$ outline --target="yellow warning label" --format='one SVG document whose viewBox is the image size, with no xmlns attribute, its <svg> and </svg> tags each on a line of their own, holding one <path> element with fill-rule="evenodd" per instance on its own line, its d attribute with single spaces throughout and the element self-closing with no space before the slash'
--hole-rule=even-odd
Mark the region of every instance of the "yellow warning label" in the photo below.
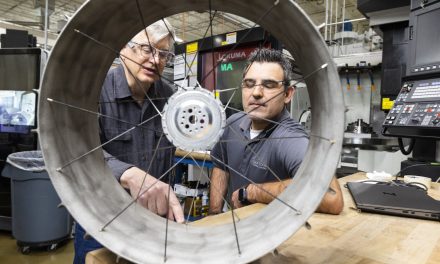
<svg viewBox="0 0 440 264">
<path fill-rule="evenodd" d="M 382 110 L 388 110 L 392 109 L 394 102 L 393 100 L 390 100 L 390 98 L 382 98 Z"/>
<path fill-rule="evenodd" d="M 197 52 L 198 48 L 198 42 L 192 42 L 194 43 L 190 43 L 186 45 L 186 53 L 192 53 Z"/>
</svg>

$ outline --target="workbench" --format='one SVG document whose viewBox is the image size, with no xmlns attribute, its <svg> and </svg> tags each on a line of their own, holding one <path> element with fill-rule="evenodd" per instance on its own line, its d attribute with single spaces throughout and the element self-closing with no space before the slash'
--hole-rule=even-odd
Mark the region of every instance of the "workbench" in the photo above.
<svg viewBox="0 0 440 264">
<path fill-rule="evenodd" d="M 285 263 L 393 263 L 440 263 L 440 223 L 434 221 L 360 212 L 355 209 L 352 197 L 344 186 L 346 182 L 366 179 L 364 173 L 358 173 L 339 179 L 344 197 L 344 211 L 339 215 L 332 215 L 316 213 L 307 221 L 311 226 L 310 230 L 304 227 L 299 230 L 289 239 L 279 246 L 275 252 L 267 254 L 255 262 L 260 264 Z M 87 256 L 86 264 L 106 263 L 116 263 L 116 256 L 105 248 L 91 252 Z M 230 212 L 207 217 L 192 224 L 204 226 L 222 224 L 231 222 L 231 216 Z M 244 218 L 262 209 L 266 205 L 258 204 L 234 210 L 240 218 Z M 436 199 L 440 199 L 440 184 L 434 183 L 428 194 Z"/>
</svg>

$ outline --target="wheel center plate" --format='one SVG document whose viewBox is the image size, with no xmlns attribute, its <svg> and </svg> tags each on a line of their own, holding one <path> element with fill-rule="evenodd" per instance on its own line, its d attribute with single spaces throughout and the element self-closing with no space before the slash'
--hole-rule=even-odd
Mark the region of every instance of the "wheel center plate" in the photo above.
<svg viewBox="0 0 440 264">
<path fill-rule="evenodd" d="M 183 89 L 180 89 L 169 98 L 167 103 L 164 108 L 164 112 L 162 116 L 162 126 L 165 134 L 169 141 L 179 148 L 188 151 L 204 151 L 211 150 L 217 142 L 222 134 L 226 121 L 226 117 L 225 112 L 221 103 L 218 99 L 215 99 L 212 93 L 205 89 L 196 87 L 188 87 Z"/>
</svg>

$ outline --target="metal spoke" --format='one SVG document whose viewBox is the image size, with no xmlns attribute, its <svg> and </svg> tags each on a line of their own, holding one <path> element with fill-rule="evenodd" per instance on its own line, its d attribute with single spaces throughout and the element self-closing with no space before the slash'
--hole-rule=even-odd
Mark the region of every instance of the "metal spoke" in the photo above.
<svg viewBox="0 0 440 264">
<path fill-rule="evenodd" d="M 266 164 L 262 162 L 262 160 L 258 157 L 259 155 L 252 146 L 248 146 L 251 151 L 255 156 L 257 161 L 261 163 L 265 168 L 269 170 L 272 175 L 282 184 L 282 186 L 286 188 L 287 187 L 284 183 L 282 179 Z M 230 127 L 233 133 L 234 133 L 238 136 L 243 138 L 243 141 L 249 142 L 252 140 L 247 140 L 243 135 L 239 133 L 232 127 Z M 292 176 L 293 178 L 293 175 Z"/>
<path fill-rule="evenodd" d="M 327 68 L 328 64 L 326 63 L 313 71 L 302 78 L 304 80 L 310 77 L 321 70 Z M 276 98 L 276 97 L 281 95 L 285 92 L 284 90 L 276 94 L 275 95 L 264 102 L 262 103 L 265 104 Z M 239 120 L 245 116 L 246 115 L 243 115 L 227 125 L 224 127 L 226 128 Z M 250 111 L 246 113 L 247 112 L 243 112 L 248 115 L 254 111 L 260 108 L 260 105 L 257 106 Z M 299 81 L 290 85 L 293 86 L 300 82 Z M 268 119 L 264 119 L 264 120 L 269 122 L 273 122 L 274 121 L 269 121 Z M 237 110 L 241 112 L 243 111 L 239 110 Z M 230 108 L 232 107 L 227 107 Z"/>
<path fill-rule="evenodd" d="M 139 102 L 143 102 L 149 99 L 136 100 L 132 99 L 126 99 L 124 100 L 118 100 L 118 102 L 114 101 L 99 101 L 96 103 L 101 104 L 108 104 L 125 103 Z M 150 96 L 150 98 L 152 101 L 167 100 L 170 98 L 168 97 L 159 97 L 151 98 Z"/>
<path fill-rule="evenodd" d="M 213 64 L 214 62 L 215 57 L 214 54 L 214 44 L 213 31 L 213 27 L 212 23 L 213 19 L 212 14 L 212 6 L 211 0 L 209 0 L 209 8 L 210 24 L 209 24 L 211 35 L 211 57 Z M 213 90 L 215 96 L 217 88 L 215 84 L 216 76 L 216 71 L 213 71 L 214 88 Z M 203 83 L 203 80 L 202 81 Z"/>
<path fill-rule="evenodd" d="M 238 87 L 236 88 L 231 88 L 219 90 L 217 92 L 219 93 L 232 91 L 236 92 L 235 91 L 242 88 Z"/>
<path fill-rule="evenodd" d="M 204 42 L 205 42 L 208 31 L 210 28 L 211 27 L 212 29 L 212 22 L 217 12 L 216 10 L 212 16 L 212 18 L 210 14 L 210 19 L 209 24 L 205 31 L 204 36 L 203 34 L 202 41 L 200 47 L 203 47 Z M 194 62 L 199 53 L 199 50 L 197 50 L 196 54 L 192 59 L 190 64 L 188 65 L 193 65 Z M 184 80 L 185 80 L 189 77 L 189 73 L 185 76 Z M 192 71 L 190 66 L 188 66 L 188 68 L 191 72 L 192 74 Z M 186 59 L 186 55 L 185 58 L 185 62 L 187 63 Z M 212 38 L 212 34 L 211 32 L 211 36 Z M 203 79 L 202 82 L 203 84 Z"/>
<path fill-rule="evenodd" d="M 133 154 L 137 155 L 138 154 L 143 154 L 146 152 L 142 151 L 132 151 L 132 152 L 124 154 L 117 155 L 110 157 L 109 156 L 106 160 L 118 159 L 124 157 L 126 157 Z M 156 149 L 159 151 L 163 151 L 175 148 L 175 146 L 169 146 L 167 147 L 160 147 Z"/>
<path fill-rule="evenodd" d="M 239 256 L 240 254 L 241 256 L 241 252 L 239 240 L 238 236 L 236 223 L 235 218 L 234 205 L 233 207 L 232 200 L 232 194 L 231 196 L 231 205 L 230 203 L 231 216 L 233 221 L 233 225 L 235 237 L 236 244 Z M 228 181 L 230 190 L 232 190 L 232 181 L 231 176 L 232 175 L 228 174 Z M 225 160 L 224 153 L 223 144 L 220 144 L 221 152 L 223 160 Z M 223 163 L 223 170 L 225 174 L 226 172 L 225 165 L 227 164 Z M 216 158 L 213 156 L 212 156 L 212 157 Z"/>
<path fill-rule="evenodd" d="M 283 124 L 272 120 L 260 117 L 257 118 L 259 118 L 266 121 L 277 125 L 283 126 L 286 128 L 290 128 Z M 229 107 L 227 108 L 235 111 L 240 112 L 244 114 L 243 116 L 238 119 L 240 119 L 246 115 L 254 117 L 253 115 L 249 114 L 251 111 L 248 113 L 247 113 L 243 111 L 232 107 Z M 309 133 L 309 137 L 314 137 L 322 139 L 330 142 L 334 142 L 334 140 L 332 139 L 326 138 L 321 136 L 310 134 Z M 294 137 L 282 137 L 285 138 L 296 138 Z M 281 138 L 272 138 L 275 139 L 283 139 Z M 259 106 L 255 108 L 256 110 Z M 270 139 L 265 139 L 268 140 Z"/>
<path fill-rule="evenodd" d="M 210 186 L 215 188 L 217 192 L 219 192 L 218 188 L 213 186 L 212 184 L 211 186 L 211 181 L 208 175 L 206 175 L 202 167 L 200 167 L 200 166 L 196 160 L 190 155 L 190 156 L 195 163 L 202 172 L 202 175 L 207 179 L 210 184 Z M 222 196 L 223 201 L 227 204 L 228 208 L 230 208 L 232 207 L 224 196 Z M 203 165 L 205 162 L 206 158 L 204 158 Z M 236 216 L 238 218 L 239 218 L 237 214 Z"/>
<path fill-rule="evenodd" d="M 143 186 L 147 176 L 148 175 L 152 165 L 154 159 L 155 159 L 158 148 L 163 137 L 163 134 L 162 134 L 159 139 L 154 151 L 148 167 L 144 176 L 137 195 L 136 197 L 139 197 L 141 192 L 142 186 Z"/>
<path fill-rule="evenodd" d="M 292 136 L 288 137 L 279 137 L 265 138 L 261 138 L 255 139 L 252 141 L 262 141 L 277 140 L 288 139 L 299 138 L 303 138 L 303 136 Z M 242 140 L 238 139 L 229 139 L 225 140 L 219 140 L 218 142 L 224 143 L 233 142 L 242 142 Z"/>
<path fill-rule="evenodd" d="M 237 90 L 234 90 L 232 94 L 229 99 L 224 108 L 225 111 L 226 107 L 227 109 L 230 103 L 234 97 L 236 93 Z"/>
<path fill-rule="evenodd" d="M 107 226 L 109 225 L 118 217 L 123 213 L 131 206 L 135 203 L 137 202 L 138 198 L 148 191 L 162 179 L 166 176 L 166 174 L 170 172 L 172 170 L 184 159 L 189 155 L 189 153 L 185 155 L 177 162 L 167 170 L 159 177 L 158 177 L 156 181 L 143 191 L 141 192 L 139 196 L 134 199 L 128 204 L 110 220 L 101 228 L 101 231 L 104 231 Z"/>
<path fill-rule="evenodd" d="M 63 102 L 51 98 L 47 98 L 46 100 L 51 103 L 55 103 L 61 105 L 74 109 L 89 113 L 95 115 L 99 117 L 102 117 L 117 121 L 121 123 L 132 125 L 143 129 L 160 133 L 164 134 L 163 133 L 162 131 L 158 131 L 145 126 L 144 126 L 123 120 L 115 117 L 102 114 L 98 112 L 93 111 L 83 108 L 76 106 Z"/>
<path fill-rule="evenodd" d="M 145 96 L 150 103 L 159 115 L 162 117 L 162 114 L 156 106 L 152 101 L 147 93 L 147 92 L 142 86 L 142 85 L 139 80 L 132 72 L 127 66 L 124 60 L 121 60 L 122 62 L 126 67 L 125 67 L 136 82 L 137 85 L 139 89 L 143 91 Z M 160 78 L 160 82 L 162 85 L 162 81 Z M 158 72 L 159 76 L 161 75 Z M 158 88 L 156 87 L 155 87 L 156 89 Z"/>
<path fill-rule="evenodd" d="M 130 132 L 141 125 L 142 125 L 150 121 L 158 116 L 159 115 L 154 115 L 154 116 L 142 122 L 138 125 L 134 126 L 127 130 L 116 136 L 104 143 L 81 155 L 75 158 L 58 168 L 56 170 L 59 172 L 64 168 L 70 165 L 74 162 L 92 153 L 98 149 L 100 149 L 104 146 L 110 143 L 123 135 L 128 133 Z"/>
<path fill-rule="evenodd" d="M 250 33 L 259 23 L 259 22 L 267 16 L 279 2 L 279 0 L 276 0 L 270 8 L 260 17 L 257 20 L 252 27 L 248 29 L 246 33 L 241 37 L 239 41 L 232 46 L 229 50 L 224 53 L 226 54 L 222 56 L 214 65 L 212 69 L 202 78 L 201 83 L 205 82 L 204 81 L 211 72 L 215 71 L 216 67 L 222 62 L 225 56 L 227 54 L 238 47 Z"/>
<path fill-rule="evenodd" d="M 142 64 L 141 64 L 126 56 L 121 54 L 121 53 L 108 45 L 96 39 L 81 31 L 77 29 L 74 29 L 75 32 L 91 40 L 101 46 L 102 46 L 116 54 L 118 57 L 122 57 L 134 63 L 143 68 Z M 159 77 L 171 83 L 175 86 L 179 88 L 183 88 L 183 87 L 175 83 L 171 80 L 163 76 Z"/>
<path fill-rule="evenodd" d="M 163 82 L 161 74 L 159 70 L 159 66 L 158 66 L 156 61 L 154 58 L 156 50 L 152 46 L 149 36 L 146 29 L 146 26 L 140 5 L 138 0 L 134 0 L 136 1 L 137 10 L 138 10 L 146 37 L 151 50 L 153 51 L 152 53 L 154 65 L 156 72 L 159 76 L 160 84 L 161 88 L 163 88 Z M 155 105 L 151 100 L 148 95 L 144 88 L 143 90 L 141 85 L 140 82 L 128 68 L 129 67 L 126 67 L 129 71 L 132 76 L 136 81 L 139 87 L 144 93 L 146 97 L 150 102 L 158 113 L 162 116 L 161 110 L 160 112 Z"/>
<path fill-rule="evenodd" d="M 193 210 L 193 208 L 195 197 L 193 196 L 191 200 L 192 200 L 191 203 L 187 217 L 186 222 L 187 223 L 189 222 L 189 218 L 192 210 Z M 197 181 L 196 188 L 195 188 L 197 192 L 198 188 L 200 181 Z"/>
<path fill-rule="evenodd" d="M 184 56 L 185 65 L 187 66 L 189 71 L 192 73 L 193 73 L 191 67 L 189 66 L 193 64 L 196 57 L 196 56 L 192 59 L 191 64 L 188 64 L 187 59 L 186 61 L 186 56 Z M 162 22 L 163 20 L 164 24 L 172 37 L 174 41 L 175 43 L 176 41 L 176 40 L 173 34 L 171 34 L 170 30 L 166 24 L 163 18 L 162 17 Z M 208 32 L 209 27 L 208 27 L 204 34 L 204 36 L 202 38 L 202 42 L 200 46 L 202 47 L 206 36 L 207 30 Z M 185 76 L 184 81 L 190 75 L 188 74 L 189 75 Z M 218 11 L 215 11 L 214 15 L 215 17 L 215 13 Z M 197 52 L 198 54 L 198 51 Z"/>
<path fill-rule="evenodd" d="M 169 174 L 171 174 L 171 177 L 169 177 L 168 178 L 168 187 L 167 206 L 167 210 L 166 221 L 165 236 L 164 255 L 164 262 L 166 262 L 167 258 L 167 249 L 168 235 L 169 217 L 170 203 L 171 185 L 171 178 L 172 176 L 174 182 L 175 171 L 173 171 Z M 172 157 L 169 159 L 172 160 Z M 171 155 L 172 156 L 172 153 Z"/>
</svg>

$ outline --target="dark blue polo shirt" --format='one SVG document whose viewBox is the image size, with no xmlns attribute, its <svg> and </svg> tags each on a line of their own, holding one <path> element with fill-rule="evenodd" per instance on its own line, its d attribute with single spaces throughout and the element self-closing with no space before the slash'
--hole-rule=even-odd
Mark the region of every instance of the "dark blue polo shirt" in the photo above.
<svg viewBox="0 0 440 264">
<path fill-rule="evenodd" d="M 240 176 L 239 173 L 258 183 L 278 181 L 277 176 L 281 179 L 285 179 L 292 178 L 300 165 L 307 149 L 308 143 L 308 136 L 303 127 L 292 119 L 288 111 L 285 110 L 274 120 L 280 124 L 271 124 L 254 139 L 250 139 L 250 129 L 251 121 L 247 115 L 243 113 L 238 113 L 228 118 L 225 130 L 220 140 L 215 146 L 211 152 L 212 160 L 217 167 L 229 173 L 232 181 L 232 188 L 231 193 L 236 190 L 251 183 L 250 181 Z M 220 162 L 217 159 L 226 163 L 229 167 L 225 166 Z"/>
<path fill-rule="evenodd" d="M 124 171 L 131 167 L 135 166 L 146 171 L 149 169 L 148 173 L 157 178 L 161 176 L 172 164 L 175 150 L 171 144 L 164 135 L 159 142 L 160 137 L 163 133 L 160 116 L 157 116 L 150 121 L 119 137 L 115 140 L 103 147 L 105 151 L 106 160 L 115 177 L 119 180 Z M 133 98 L 126 79 L 123 67 L 119 66 L 110 70 L 107 75 L 102 88 L 99 109 L 102 114 L 126 121 L 130 124 L 121 122 L 104 117 L 99 117 L 101 143 L 104 143 L 134 126 L 132 124 L 138 124 L 156 115 L 157 111 L 150 102 L 146 99 L 141 107 Z M 162 111 L 167 98 L 171 96 L 173 92 L 171 87 L 167 84 L 159 81 L 153 84 L 148 91 L 148 95 L 159 110 Z M 154 150 L 159 143 L 159 147 L 154 159 L 152 158 Z"/>
</svg>

